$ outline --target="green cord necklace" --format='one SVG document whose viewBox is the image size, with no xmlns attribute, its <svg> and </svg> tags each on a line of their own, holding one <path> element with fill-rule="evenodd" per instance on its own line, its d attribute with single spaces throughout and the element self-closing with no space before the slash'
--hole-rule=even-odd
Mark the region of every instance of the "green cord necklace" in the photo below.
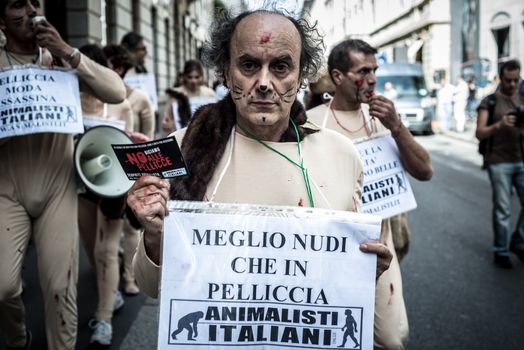
<svg viewBox="0 0 524 350">
<path fill-rule="evenodd" d="M 276 153 L 284 158 L 294 165 L 298 167 L 301 171 L 303 176 L 309 201 L 310 207 L 314 208 L 314 203 L 312 193 L 309 177 L 308 170 L 304 165 L 304 161 L 301 154 L 301 150 L 300 139 L 297 127 L 293 120 L 290 117 L 290 121 L 295 131 L 297 139 L 298 147 L 298 154 L 300 158 L 300 163 L 295 162 L 287 156 L 256 137 L 256 136 L 251 133 L 243 128 L 237 123 L 237 126 L 249 137 L 253 139 L 261 144 L 270 150 Z"/>
</svg>

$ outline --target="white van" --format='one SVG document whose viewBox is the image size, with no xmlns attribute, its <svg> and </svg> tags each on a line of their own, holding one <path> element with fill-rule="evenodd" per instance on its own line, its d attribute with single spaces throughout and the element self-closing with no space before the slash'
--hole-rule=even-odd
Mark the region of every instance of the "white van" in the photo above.
<svg viewBox="0 0 524 350">
<path fill-rule="evenodd" d="M 404 125 L 411 131 L 428 135 L 432 133 L 431 123 L 434 118 L 435 112 L 435 105 L 433 99 L 429 96 L 424 77 L 421 64 L 393 63 L 380 65 L 376 73 L 377 79 L 376 92 L 385 96 L 394 101 L 396 109 L 399 114 Z"/>
</svg>

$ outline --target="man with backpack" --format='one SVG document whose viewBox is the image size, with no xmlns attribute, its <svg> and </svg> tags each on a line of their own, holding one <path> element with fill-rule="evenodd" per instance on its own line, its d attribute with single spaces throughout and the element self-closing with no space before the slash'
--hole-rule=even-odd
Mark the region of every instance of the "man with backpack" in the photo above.
<svg viewBox="0 0 524 350">
<path fill-rule="evenodd" d="M 479 151 L 484 155 L 484 164 L 488 172 L 493 192 L 493 209 L 492 213 L 494 236 L 493 252 L 495 266 L 508 269 L 513 267 L 509 255 L 510 251 L 516 254 L 520 260 L 524 262 L 524 159 L 523 155 L 524 107 L 524 94 L 519 93 L 520 73 L 521 68 L 518 60 L 509 60 L 501 65 L 499 71 L 500 85 L 497 91 L 483 99 L 478 108 L 476 136 L 480 142 Z M 510 234 L 511 194 L 514 186 L 521 202 L 521 210 L 517 226 L 513 234 Z"/>
</svg>

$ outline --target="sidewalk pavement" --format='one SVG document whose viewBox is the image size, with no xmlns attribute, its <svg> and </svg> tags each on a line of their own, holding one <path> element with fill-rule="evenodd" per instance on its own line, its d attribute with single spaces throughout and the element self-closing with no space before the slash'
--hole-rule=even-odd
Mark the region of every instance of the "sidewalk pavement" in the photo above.
<svg viewBox="0 0 524 350">
<path fill-rule="evenodd" d="M 158 324 L 159 310 L 159 299 L 148 298 L 138 313 L 138 315 L 118 350 L 154 349 L 157 348 Z"/>
<path fill-rule="evenodd" d="M 465 125 L 465 129 L 463 132 L 459 132 L 452 130 L 445 132 L 436 132 L 435 134 L 444 136 L 475 144 L 478 144 L 478 140 L 475 136 L 476 124 L 476 119 L 468 119 Z"/>
</svg>

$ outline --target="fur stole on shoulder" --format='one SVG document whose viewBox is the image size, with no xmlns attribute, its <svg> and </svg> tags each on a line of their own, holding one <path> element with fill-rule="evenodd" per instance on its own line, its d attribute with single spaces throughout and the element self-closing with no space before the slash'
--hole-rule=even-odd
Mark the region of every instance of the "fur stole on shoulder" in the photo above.
<svg viewBox="0 0 524 350">
<path fill-rule="evenodd" d="M 191 114 L 190 105 L 188 97 L 184 94 L 178 91 L 173 88 L 169 88 L 165 90 L 166 94 L 173 98 L 177 102 L 178 106 L 178 110 L 180 122 L 182 128 L 188 125 L 191 118 Z M 165 107 L 170 108 L 171 106 Z"/>
<path fill-rule="evenodd" d="M 170 194 L 170 199 L 199 201 L 203 199 L 209 183 L 224 152 L 230 137 L 231 131 L 236 122 L 236 112 L 235 105 L 230 95 L 218 102 L 201 107 L 197 110 L 188 127 L 181 146 L 181 150 L 189 172 L 188 176 L 172 179 Z M 300 102 L 295 101 L 291 109 L 291 116 L 298 128 L 301 139 L 319 130 L 302 127 L 307 120 L 305 110 Z M 294 129 L 291 125 L 282 136 L 280 142 L 296 141 L 296 135 Z"/>
</svg>

